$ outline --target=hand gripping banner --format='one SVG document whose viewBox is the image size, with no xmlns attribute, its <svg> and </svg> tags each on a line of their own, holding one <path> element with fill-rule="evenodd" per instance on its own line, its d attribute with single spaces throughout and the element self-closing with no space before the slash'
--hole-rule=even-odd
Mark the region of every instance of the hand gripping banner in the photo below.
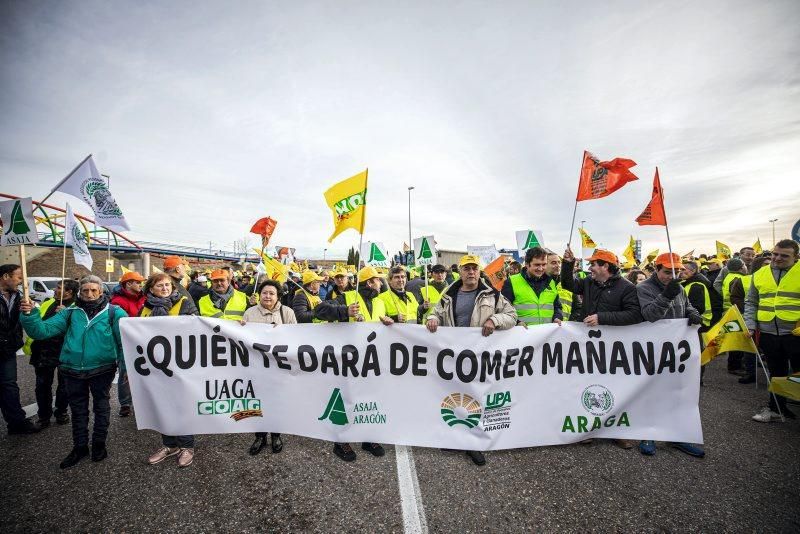
<svg viewBox="0 0 800 534">
<path fill-rule="evenodd" d="M 124 318 L 120 326 L 138 428 L 174 435 L 267 431 L 306 436 L 334 442 L 372 442 L 473 450 L 490 450 L 571 443 L 592 437 L 642 439 L 703 443 L 698 405 L 700 356 L 697 328 L 688 326 L 684 320 L 668 320 L 632 326 L 588 328 L 578 322 L 513 329 L 482 337 L 480 328 L 441 328 L 433 335 L 421 325 L 362 323 L 318 324 L 274 326 L 195 317 Z"/>
</svg>

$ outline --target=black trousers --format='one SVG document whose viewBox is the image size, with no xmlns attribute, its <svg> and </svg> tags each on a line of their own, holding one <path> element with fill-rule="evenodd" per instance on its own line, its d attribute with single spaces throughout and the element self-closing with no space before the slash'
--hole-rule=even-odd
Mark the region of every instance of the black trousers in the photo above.
<svg viewBox="0 0 800 534">
<path fill-rule="evenodd" d="M 766 360 L 766 364 L 771 377 L 784 377 L 789 375 L 789 369 L 790 365 L 794 372 L 800 371 L 800 336 L 786 335 L 778 336 L 761 332 L 760 337 L 760 347 L 764 354 Z M 783 396 L 775 396 L 769 394 L 769 408 L 776 412 L 778 405 L 782 411 L 786 409 L 786 400 Z M 777 407 L 775 400 L 777 398 Z"/>
<path fill-rule="evenodd" d="M 35 395 L 38 407 L 38 416 L 40 419 L 49 420 L 54 413 L 53 408 L 53 393 L 52 389 L 55 376 L 58 372 L 57 367 L 46 366 L 48 367 L 34 367 L 36 379 L 35 388 Z M 58 415 L 66 414 L 68 406 L 68 401 L 64 382 L 59 373 L 58 377 L 55 395 L 55 414 Z"/>
<path fill-rule="evenodd" d="M 88 446 L 89 408 L 89 400 L 91 394 L 94 417 L 94 423 L 92 435 L 92 443 L 98 442 L 105 443 L 107 437 L 110 420 L 110 390 L 115 374 L 115 369 L 97 375 L 86 377 L 78 377 L 72 374 L 62 373 L 72 417 L 73 446 L 78 447 Z"/>
</svg>

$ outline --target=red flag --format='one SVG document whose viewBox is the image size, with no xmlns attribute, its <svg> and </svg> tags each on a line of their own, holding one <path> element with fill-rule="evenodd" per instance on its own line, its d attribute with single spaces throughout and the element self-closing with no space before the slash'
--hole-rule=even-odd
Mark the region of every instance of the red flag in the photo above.
<svg viewBox="0 0 800 534">
<path fill-rule="evenodd" d="M 639 179 L 629 169 L 637 164 L 633 160 L 621 158 L 616 158 L 610 161 L 600 161 L 589 152 L 585 151 L 580 177 L 577 197 L 577 201 L 601 198 L 609 195 L 622 187 L 627 183 Z"/>
<path fill-rule="evenodd" d="M 267 245 L 277 225 L 277 221 L 268 216 L 260 219 L 254 223 L 250 231 L 252 233 L 257 234 L 262 236 L 263 247 Z"/>
<path fill-rule="evenodd" d="M 667 225 L 663 201 L 663 190 L 661 186 L 657 167 L 656 168 L 653 185 L 652 197 L 649 203 L 645 209 L 635 221 L 640 225 Z"/>
</svg>

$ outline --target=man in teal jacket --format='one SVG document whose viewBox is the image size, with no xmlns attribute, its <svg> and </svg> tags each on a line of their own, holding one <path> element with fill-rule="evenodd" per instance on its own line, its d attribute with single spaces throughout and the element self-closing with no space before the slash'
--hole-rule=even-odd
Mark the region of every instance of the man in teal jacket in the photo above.
<svg viewBox="0 0 800 534">
<path fill-rule="evenodd" d="M 43 339 L 63 335 L 64 341 L 59 360 L 59 370 L 64 381 L 72 417 L 73 449 L 60 465 L 62 469 L 72 467 L 89 454 L 88 440 L 89 410 L 90 394 L 93 399 L 95 421 L 93 426 L 91 460 L 97 462 L 107 457 L 106 443 L 110 414 L 110 389 L 118 364 L 124 369 L 124 362 L 119 330 L 119 320 L 127 315 L 121 308 L 110 304 L 103 292 L 102 280 L 98 276 L 90 275 L 81 279 L 79 294 L 74 305 L 59 312 L 45 321 L 27 300 L 20 305 L 22 326 L 32 339 Z"/>
</svg>

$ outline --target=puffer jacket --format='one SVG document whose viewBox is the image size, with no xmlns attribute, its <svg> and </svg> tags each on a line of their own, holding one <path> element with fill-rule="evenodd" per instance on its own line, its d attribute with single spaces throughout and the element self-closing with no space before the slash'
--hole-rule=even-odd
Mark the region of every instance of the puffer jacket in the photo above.
<svg viewBox="0 0 800 534">
<path fill-rule="evenodd" d="M 103 367 L 109 367 L 118 362 L 124 370 L 124 361 L 119 329 L 119 320 L 128 315 L 120 308 L 115 306 L 113 325 L 109 324 L 109 304 L 90 320 L 83 309 L 76 307 L 63 309 L 47 320 L 42 320 L 37 309 L 28 314 L 20 314 L 20 320 L 26 332 L 34 339 L 45 339 L 63 334 L 64 340 L 59 360 L 61 369 L 81 372 L 90 371 Z"/>
<path fill-rule="evenodd" d="M 510 329 L 516 325 L 517 319 L 517 313 L 512 304 L 499 292 L 480 278 L 474 307 L 470 321 L 470 327 L 481 327 L 490 318 L 498 330 Z M 455 326 L 454 309 L 454 300 L 463 284 L 463 280 L 457 280 L 447 288 L 441 299 L 426 317 L 426 321 L 432 318 L 438 319 L 439 325 L 449 327 Z"/>
<path fill-rule="evenodd" d="M 146 297 L 143 292 L 136 294 L 130 292 L 119 285 L 113 289 L 110 303 L 121 307 L 129 317 L 138 317 L 145 303 Z"/>
<path fill-rule="evenodd" d="M 600 325 L 621 326 L 641 323 L 643 319 L 639 303 L 636 287 L 623 277 L 618 272 L 602 283 L 598 283 L 590 276 L 583 278 L 573 276 L 573 262 L 562 262 L 561 279 L 562 287 L 575 294 L 583 296 L 583 306 L 579 316 L 571 315 L 570 320 L 575 321 L 582 321 L 585 317 L 596 314 Z"/>
<path fill-rule="evenodd" d="M 662 293 L 665 287 L 658 278 L 656 272 L 651 277 L 636 286 L 643 318 L 647 321 L 654 322 L 664 319 L 692 318 L 697 325 L 701 323 L 700 313 L 691 304 L 683 288 L 673 299 L 666 298 Z"/>
<path fill-rule="evenodd" d="M 12 308 L 9 310 L 5 300 L 0 296 L 0 358 L 9 357 L 14 357 L 18 349 L 22 347 L 24 343 L 21 324 L 19 318 L 21 316 L 20 309 L 20 305 L 22 298 L 22 294 L 17 291 Z"/>
</svg>

